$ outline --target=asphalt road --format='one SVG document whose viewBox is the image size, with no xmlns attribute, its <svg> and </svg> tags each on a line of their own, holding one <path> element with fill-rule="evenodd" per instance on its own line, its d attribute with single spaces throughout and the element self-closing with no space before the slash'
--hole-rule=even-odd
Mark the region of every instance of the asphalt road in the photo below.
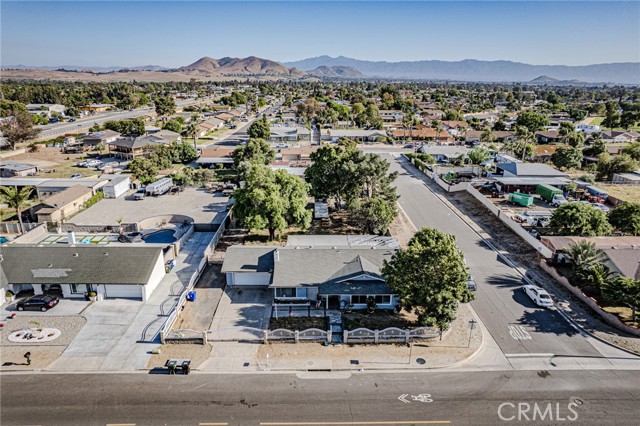
<svg viewBox="0 0 640 426">
<path fill-rule="evenodd" d="M 399 203 L 416 227 L 433 227 L 456 236 L 459 247 L 464 252 L 468 267 L 478 285 L 477 298 L 472 304 L 489 332 L 505 354 L 545 354 L 587 356 L 600 356 L 599 352 L 555 311 L 536 307 L 521 289 L 523 284 L 522 276 L 501 258 L 459 217 L 440 200 L 426 184 L 427 179 L 402 157 L 396 159 L 386 153 L 384 157 L 391 162 L 391 171 L 398 171 L 400 175 L 396 182 L 400 198 Z"/>
<path fill-rule="evenodd" d="M 541 372 L 512 372 L 377 374 L 360 373 L 344 379 L 299 378 L 294 375 L 201 375 L 179 376 L 133 374 L 119 375 L 3 375 L 2 380 L 2 396 L 0 422 L 3 426 L 124 425 L 136 426 L 151 425 L 354 425 L 414 425 L 427 424 L 478 425 L 522 424 L 635 425 L 640 414 L 639 372 L 583 371 Z M 532 420 L 535 403 L 538 407 L 537 420 L 545 412 L 545 421 L 516 422 L 519 408 Z"/>
</svg>

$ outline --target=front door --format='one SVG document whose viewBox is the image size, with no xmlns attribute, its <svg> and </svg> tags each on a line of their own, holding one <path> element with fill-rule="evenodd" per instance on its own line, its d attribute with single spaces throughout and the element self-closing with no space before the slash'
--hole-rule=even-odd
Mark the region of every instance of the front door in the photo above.
<svg viewBox="0 0 640 426">
<path fill-rule="evenodd" d="M 326 297 L 328 297 L 328 309 L 340 309 L 340 296 L 338 295 L 331 295 Z"/>
</svg>

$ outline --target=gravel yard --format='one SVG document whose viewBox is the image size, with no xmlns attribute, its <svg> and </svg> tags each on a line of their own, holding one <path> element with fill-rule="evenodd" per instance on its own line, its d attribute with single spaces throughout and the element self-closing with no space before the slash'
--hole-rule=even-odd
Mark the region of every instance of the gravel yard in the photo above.
<svg viewBox="0 0 640 426">
<path fill-rule="evenodd" d="M 150 369 L 157 368 L 163 368 L 167 359 L 191 359 L 191 364 L 190 365 L 192 369 L 197 369 L 200 364 L 207 360 L 212 349 L 212 345 L 180 344 L 169 344 L 160 346 L 161 353 L 152 355 L 146 367 Z"/>
<path fill-rule="evenodd" d="M 60 356 L 82 328 L 87 320 L 81 316 L 32 316 L 20 314 L 14 318 L 0 321 L 4 324 L 0 332 L 0 355 L 1 371 L 41 368 L 45 368 Z M 9 342 L 8 337 L 12 332 L 37 327 L 58 329 L 62 333 L 60 337 L 50 342 L 42 343 L 31 343 Z M 32 364 L 27 366 L 23 355 L 27 352 L 31 352 Z"/>
</svg>

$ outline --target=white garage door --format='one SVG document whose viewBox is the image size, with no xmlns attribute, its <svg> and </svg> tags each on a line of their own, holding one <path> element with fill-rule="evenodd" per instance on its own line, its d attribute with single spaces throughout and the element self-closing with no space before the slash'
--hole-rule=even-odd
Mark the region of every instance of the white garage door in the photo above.
<svg viewBox="0 0 640 426">
<path fill-rule="evenodd" d="M 269 285 L 271 277 L 271 273 L 262 273 L 258 272 L 250 273 L 234 273 L 233 285 L 237 286 L 244 285 L 250 286 L 263 285 Z"/>
<path fill-rule="evenodd" d="M 142 286 L 134 285 L 107 285 L 105 289 L 105 296 L 108 298 L 129 298 L 142 299 Z"/>
</svg>

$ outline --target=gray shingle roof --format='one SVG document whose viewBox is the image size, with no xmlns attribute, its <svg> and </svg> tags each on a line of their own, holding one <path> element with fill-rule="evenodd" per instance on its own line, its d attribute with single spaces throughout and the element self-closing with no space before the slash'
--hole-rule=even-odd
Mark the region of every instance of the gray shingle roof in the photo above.
<svg viewBox="0 0 640 426">
<path fill-rule="evenodd" d="M 383 265 L 384 260 L 390 260 L 395 250 L 387 249 L 361 248 L 357 249 L 351 248 L 342 248 L 338 249 L 326 248 L 300 249 L 287 247 L 279 249 L 279 259 L 274 266 L 274 272 L 271 287 L 290 287 L 314 285 L 350 278 L 367 273 L 372 276 L 380 276 L 380 269 Z"/>
<path fill-rule="evenodd" d="M 146 285 L 158 260 L 162 253 L 162 247 L 126 246 L 74 246 L 45 246 L 6 244 L 1 247 L 2 259 L 1 266 L 8 282 L 12 284 L 136 284 Z"/>
<path fill-rule="evenodd" d="M 277 247 L 262 247 L 240 246 L 231 246 L 226 251 L 221 272 L 272 272 L 273 268 L 273 253 Z"/>
<path fill-rule="evenodd" d="M 496 167 L 504 170 L 520 177 L 526 176 L 533 177 L 566 177 L 566 174 L 544 164 L 530 163 L 520 163 L 510 162 L 508 163 L 504 163 L 496 164 Z"/>
</svg>

